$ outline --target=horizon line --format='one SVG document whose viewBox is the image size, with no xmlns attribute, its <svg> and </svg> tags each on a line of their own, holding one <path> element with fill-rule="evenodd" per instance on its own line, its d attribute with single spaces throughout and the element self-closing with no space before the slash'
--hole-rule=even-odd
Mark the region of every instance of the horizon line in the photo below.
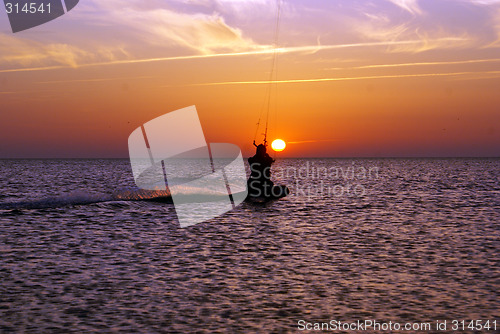
<svg viewBox="0 0 500 334">
<path fill-rule="evenodd" d="M 500 155 L 498 156 L 322 156 L 310 157 L 298 156 L 294 157 L 290 156 L 284 157 L 278 157 L 274 156 L 275 159 L 500 159 Z M 129 157 L 12 157 L 0 157 L 0 160 L 129 160 Z M 244 160 L 252 156 L 243 156 Z"/>
</svg>

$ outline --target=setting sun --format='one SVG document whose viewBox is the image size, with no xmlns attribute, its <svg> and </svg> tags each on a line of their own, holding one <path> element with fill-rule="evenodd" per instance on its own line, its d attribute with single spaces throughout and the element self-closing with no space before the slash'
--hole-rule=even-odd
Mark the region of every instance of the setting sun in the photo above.
<svg viewBox="0 0 500 334">
<path fill-rule="evenodd" d="M 280 139 L 277 139 L 272 142 L 271 146 L 274 151 L 283 151 L 286 147 L 286 142 Z"/>
</svg>

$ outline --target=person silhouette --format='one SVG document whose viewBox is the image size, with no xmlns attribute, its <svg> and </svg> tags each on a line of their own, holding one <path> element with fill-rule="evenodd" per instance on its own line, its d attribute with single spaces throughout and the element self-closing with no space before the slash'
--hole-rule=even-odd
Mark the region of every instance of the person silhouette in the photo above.
<svg viewBox="0 0 500 334">
<path fill-rule="evenodd" d="M 271 196 L 271 190 L 274 184 L 271 180 L 271 165 L 276 161 L 270 157 L 267 151 L 266 145 L 262 144 L 256 145 L 254 140 L 254 146 L 256 146 L 256 154 L 248 159 L 250 167 L 251 173 L 248 182 L 248 187 L 250 196 L 258 197 L 262 196 L 267 197 Z"/>
</svg>

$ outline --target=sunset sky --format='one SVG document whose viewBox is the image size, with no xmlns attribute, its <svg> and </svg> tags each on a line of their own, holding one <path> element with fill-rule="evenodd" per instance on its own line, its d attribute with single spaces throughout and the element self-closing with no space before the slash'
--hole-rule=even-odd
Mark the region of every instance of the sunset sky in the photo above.
<svg viewBox="0 0 500 334">
<path fill-rule="evenodd" d="M 227 142 L 239 145 L 247 156 L 253 152 L 252 143 L 260 113 L 265 102 L 272 59 L 277 0 L 193 0 L 189 1 L 131 0 L 80 0 L 80 4 L 67 14 L 42 26 L 13 34 L 3 6 L 0 11 L 0 158 L 128 157 L 127 140 L 131 132 L 145 122 L 171 111 L 196 104 L 208 142 Z M 500 0 L 376 0 L 372 1 L 302 0 L 283 0 L 277 69 L 278 86 L 272 95 L 270 138 L 281 138 L 289 143 L 279 157 L 409 157 L 500 156 Z"/>
</svg>

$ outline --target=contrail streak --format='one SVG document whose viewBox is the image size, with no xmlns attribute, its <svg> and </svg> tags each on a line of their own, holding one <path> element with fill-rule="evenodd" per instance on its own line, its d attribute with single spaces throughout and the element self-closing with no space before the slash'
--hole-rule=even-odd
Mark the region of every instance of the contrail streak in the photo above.
<svg viewBox="0 0 500 334">
<path fill-rule="evenodd" d="M 272 81 L 267 80 L 257 81 L 244 81 L 222 82 L 204 83 L 187 85 L 190 86 L 204 86 L 227 85 L 263 84 L 278 83 L 302 83 L 325 82 L 343 81 L 360 80 L 378 79 L 401 78 L 417 77 L 450 76 L 457 76 L 475 74 L 500 74 L 500 71 L 488 71 L 486 72 L 464 72 L 442 73 L 409 74 L 401 75 L 389 75 L 371 76 L 349 77 L 327 78 L 301 79 L 282 80 Z"/>
<path fill-rule="evenodd" d="M 157 62 L 181 60 L 201 59 L 225 57 L 233 57 L 257 55 L 265 55 L 272 54 L 276 51 L 272 48 L 267 47 L 262 49 L 242 52 L 213 54 L 193 55 L 186 56 L 164 57 L 142 59 L 122 60 L 96 63 L 82 64 L 75 66 L 65 65 L 25 68 L 0 70 L 1 73 L 37 71 L 42 71 L 63 69 L 70 68 L 81 68 L 88 67 L 146 63 Z M 346 48 L 384 46 L 418 44 L 423 42 L 419 40 L 409 40 L 405 41 L 389 41 L 379 42 L 357 43 L 330 45 L 319 45 L 292 47 L 278 48 L 276 52 L 283 53 L 292 53 L 309 52 L 313 53 L 324 50 L 329 50 Z M 463 41 L 466 39 L 460 38 L 440 38 L 432 41 Z"/>
<path fill-rule="evenodd" d="M 470 64 L 475 63 L 480 63 L 499 62 L 500 58 L 496 58 L 492 59 L 487 59 L 465 60 L 459 61 L 427 62 L 401 63 L 395 64 L 382 64 L 368 65 L 352 67 L 345 67 L 327 68 L 327 70 L 355 69 L 359 69 L 382 68 L 400 67 L 421 66 L 444 65 Z"/>
</svg>

